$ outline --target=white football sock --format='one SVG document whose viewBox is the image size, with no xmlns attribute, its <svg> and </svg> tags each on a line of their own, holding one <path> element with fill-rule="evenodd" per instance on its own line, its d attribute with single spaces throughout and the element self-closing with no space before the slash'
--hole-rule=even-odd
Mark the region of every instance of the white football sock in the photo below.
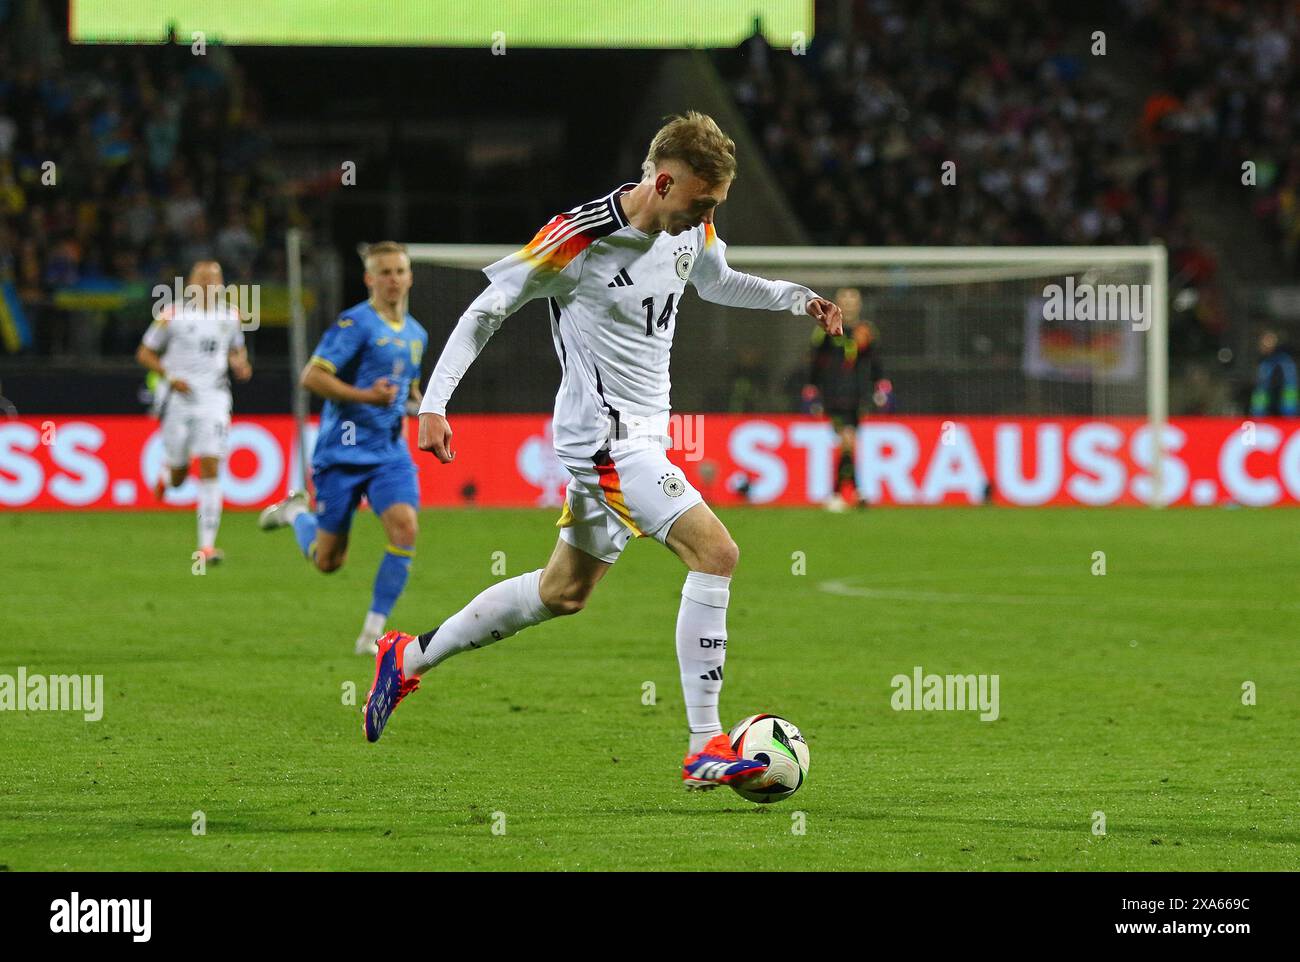
<svg viewBox="0 0 1300 962">
<path fill-rule="evenodd" d="M 200 479 L 199 494 L 197 501 L 197 512 L 199 545 L 201 549 L 210 549 L 214 547 L 222 512 L 223 502 L 219 479 Z"/>
<path fill-rule="evenodd" d="M 386 624 L 387 616 L 377 612 L 369 611 L 365 617 L 362 634 L 371 636 L 376 638 L 383 634 Z"/>
<path fill-rule="evenodd" d="M 407 644 L 403 657 L 403 671 L 408 676 L 422 674 L 452 655 L 473 648 L 485 647 L 510 636 L 525 628 L 555 617 L 541 600 L 539 590 L 542 568 L 501 582 L 486 588 L 464 608 L 446 620 L 434 631 L 423 634 Z"/>
<path fill-rule="evenodd" d="M 718 709 L 719 697 L 723 682 L 723 668 L 726 657 L 726 611 L 729 600 L 730 577 L 690 571 L 685 580 L 676 628 L 677 651 L 690 736 L 689 755 L 697 752 L 713 737 L 722 732 Z"/>
</svg>

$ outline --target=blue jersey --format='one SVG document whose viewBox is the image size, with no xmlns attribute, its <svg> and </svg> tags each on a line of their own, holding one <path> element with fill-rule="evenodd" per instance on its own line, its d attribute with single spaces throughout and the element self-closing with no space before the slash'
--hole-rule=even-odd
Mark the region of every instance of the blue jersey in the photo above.
<svg viewBox="0 0 1300 962">
<path fill-rule="evenodd" d="M 398 388 L 394 402 L 385 408 L 370 404 L 344 403 L 328 400 L 324 404 L 312 461 L 315 472 L 336 464 L 373 465 L 395 460 L 411 461 L 403 430 L 405 407 L 412 381 L 421 375 L 421 361 L 429 338 L 421 325 L 408 313 L 399 327 L 383 319 L 367 300 L 345 310 L 324 335 L 310 361 L 354 387 L 368 388 L 381 378 L 386 378 Z"/>
</svg>

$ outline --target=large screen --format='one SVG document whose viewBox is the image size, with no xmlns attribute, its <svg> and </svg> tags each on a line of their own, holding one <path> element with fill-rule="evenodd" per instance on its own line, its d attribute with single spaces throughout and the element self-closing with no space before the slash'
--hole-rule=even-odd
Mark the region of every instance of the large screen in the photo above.
<svg viewBox="0 0 1300 962">
<path fill-rule="evenodd" d="M 91 43 L 161 43 L 173 27 L 179 40 L 189 44 L 199 32 L 206 42 L 251 45 L 484 47 L 507 51 L 512 47 L 702 48 L 735 46 L 753 34 L 756 20 L 770 43 L 781 48 L 808 41 L 813 33 L 813 0 L 505 0 L 481 3 L 460 0 L 195 0 L 70 0 L 70 32 L 72 41 Z"/>
</svg>

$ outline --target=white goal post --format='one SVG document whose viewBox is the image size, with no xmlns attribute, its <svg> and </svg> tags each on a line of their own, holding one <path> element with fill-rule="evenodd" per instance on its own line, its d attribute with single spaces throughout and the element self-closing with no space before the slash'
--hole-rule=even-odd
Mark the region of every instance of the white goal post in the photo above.
<svg viewBox="0 0 1300 962">
<path fill-rule="evenodd" d="M 294 417 L 297 458 L 296 465 L 290 467 L 291 486 L 306 491 L 312 482 L 308 462 L 309 434 L 308 425 L 309 404 L 306 390 L 300 385 L 299 376 L 307 362 L 307 338 L 303 291 L 303 230 L 293 226 L 286 231 L 286 261 L 289 304 L 290 392 L 292 413 Z"/>
</svg>

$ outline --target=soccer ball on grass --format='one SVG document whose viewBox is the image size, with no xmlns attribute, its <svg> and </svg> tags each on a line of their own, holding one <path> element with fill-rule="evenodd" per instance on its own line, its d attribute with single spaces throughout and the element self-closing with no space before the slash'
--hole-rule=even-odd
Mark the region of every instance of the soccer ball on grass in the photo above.
<svg viewBox="0 0 1300 962">
<path fill-rule="evenodd" d="M 809 751 L 806 741 L 797 727 L 784 718 L 769 714 L 757 714 L 746 718 L 733 727 L 728 736 L 734 750 L 742 757 L 766 763 L 769 767 L 766 773 L 733 786 L 736 792 L 750 801 L 765 804 L 788 798 L 798 790 L 807 778 L 809 766 Z"/>
</svg>

